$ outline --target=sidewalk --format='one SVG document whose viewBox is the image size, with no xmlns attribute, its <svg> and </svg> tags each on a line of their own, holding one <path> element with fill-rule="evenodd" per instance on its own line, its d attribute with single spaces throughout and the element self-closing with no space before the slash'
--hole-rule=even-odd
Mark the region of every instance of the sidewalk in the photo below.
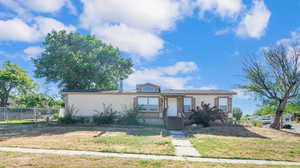
<svg viewBox="0 0 300 168">
<path fill-rule="evenodd" d="M 59 150 L 37 149 L 21 148 L 5 147 L 0 147 L 0 151 L 11 152 L 37 153 L 38 154 L 48 154 L 69 155 L 90 155 L 94 156 L 111 157 L 132 158 L 141 159 L 162 160 L 172 160 L 181 161 L 202 162 L 224 163 L 239 164 L 249 164 L 270 165 L 299 165 L 300 167 L 300 162 L 294 162 L 278 161 L 256 160 L 252 160 L 230 159 L 224 159 L 208 158 L 190 157 L 176 156 L 156 155 L 134 154 L 117 153 L 95 152 L 86 151 L 66 150 Z"/>
</svg>

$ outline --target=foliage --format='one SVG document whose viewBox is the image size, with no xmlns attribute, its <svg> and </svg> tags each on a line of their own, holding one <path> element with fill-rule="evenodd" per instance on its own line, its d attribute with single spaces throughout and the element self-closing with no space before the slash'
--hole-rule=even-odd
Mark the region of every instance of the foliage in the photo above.
<svg viewBox="0 0 300 168">
<path fill-rule="evenodd" d="M 24 94 L 18 95 L 20 96 L 15 96 L 14 99 L 16 102 L 16 103 L 9 106 L 26 107 L 49 107 L 60 108 L 64 107 L 64 101 L 60 99 L 55 99 L 55 97 L 50 96 L 44 93 L 39 93 L 36 91 L 32 91 L 32 92 Z"/>
<path fill-rule="evenodd" d="M 300 60 L 300 56 L 299 47 L 285 46 L 277 46 L 268 48 L 264 54 L 265 63 L 253 57 L 249 57 L 249 59 L 244 65 L 243 70 L 245 74 L 245 77 L 250 83 L 241 87 L 245 89 L 256 94 L 260 97 L 277 103 L 275 120 L 271 126 L 272 127 L 277 129 L 281 129 L 281 117 L 285 110 L 288 101 L 294 98 L 298 95 L 299 91 L 300 79 L 300 72 L 299 68 Z"/>
<path fill-rule="evenodd" d="M 64 116 L 59 118 L 58 121 L 63 124 L 72 124 L 80 122 L 83 122 L 83 120 L 75 117 L 75 116 L 78 111 L 74 105 L 70 106 L 69 106 L 65 108 L 65 111 Z"/>
<path fill-rule="evenodd" d="M 18 65 L 10 63 L 9 61 L 5 61 L 3 65 L 3 69 L 0 69 L 0 107 L 6 107 L 8 99 L 11 95 L 14 90 L 17 93 L 24 93 L 28 92 L 34 88 L 35 84 L 32 80 L 27 74 L 27 71 L 20 68 Z"/>
<path fill-rule="evenodd" d="M 227 116 L 225 112 L 223 112 L 215 106 L 211 107 L 210 104 L 207 104 L 203 102 L 201 102 L 201 107 L 197 107 L 196 110 L 192 110 L 192 113 L 190 117 L 189 116 L 189 120 L 193 120 L 193 122 L 197 124 L 201 124 L 205 127 L 206 127 L 210 126 L 210 122 L 213 122 L 217 120 L 221 120 L 224 124 L 225 119 L 226 121 Z"/>
<path fill-rule="evenodd" d="M 233 110 L 233 116 L 234 120 L 236 123 L 240 123 L 240 121 L 242 117 L 243 113 L 240 108 L 236 107 L 234 107 Z"/>
<path fill-rule="evenodd" d="M 96 40 L 95 36 L 86 35 L 82 35 L 78 33 L 68 33 L 65 31 L 53 31 L 47 35 L 43 43 L 45 50 L 40 56 L 33 60 L 36 67 L 35 75 L 40 78 L 45 77 L 48 82 L 53 82 L 58 83 L 61 88 L 70 90 L 75 89 L 114 89 L 118 88 L 118 82 L 120 78 L 126 78 L 132 73 L 132 69 L 133 64 L 131 60 L 122 57 L 118 49 L 106 44 L 99 40 Z"/>
<path fill-rule="evenodd" d="M 59 107 L 63 108 L 65 105 L 64 101 L 60 99 L 57 99 L 51 98 L 48 103 L 48 106 L 51 107 Z"/>
<path fill-rule="evenodd" d="M 249 123 L 252 123 L 250 124 L 256 127 L 262 127 L 263 125 L 262 121 L 258 120 L 253 120 Z"/>
<path fill-rule="evenodd" d="M 127 110 L 126 110 L 124 114 L 122 114 L 118 120 L 119 125 L 120 124 L 131 125 L 139 125 L 140 123 L 139 113 L 141 109 L 140 107 L 134 107 L 134 108 Z"/>
<path fill-rule="evenodd" d="M 118 118 L 118 112 L 113 110 L 111 105 L 107 106 L 104 103 L 103 106 L 103 111 L 100 111 L 96 110 L 97 114 L 93 116 L 93 120 L 97 125 L 106 124 L 112 124 L 116 122 Z"/>
<path fill-rule="evenodd" d="M 276 110 L 278 106 L 278 103 L 276 101 L 272 100 L 264 100 L 262 104 L 258 106 L 261 107 L 254 113 L 259 116 L 270 115 L 270 114 L 273 115 L 276 113 Z M 290 114 L 296 112 L 300 112 L 300 106 L 298 98 L 297 99 L 297 100 L 290 102 L 288 102 L 285 108 L 285 110 L 283 114 Z"/>
</svg>

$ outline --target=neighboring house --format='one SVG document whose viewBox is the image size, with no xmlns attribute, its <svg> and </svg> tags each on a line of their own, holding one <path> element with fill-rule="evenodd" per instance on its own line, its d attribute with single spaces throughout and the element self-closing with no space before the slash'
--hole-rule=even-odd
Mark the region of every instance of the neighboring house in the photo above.
<svg viewBox="0 0 300 168">
<path fill-rule="evenodd" d="M 155 85 L 150 83 L 140 84 L 136 86 L 136 90 L 127 91 L 123 91 L 122 81 L 120 85 L 120 90 L 103 91 L 99 90 L 72 90 L 63 92 L 66 106 L 67 107 L 73 106 L 77 111 L 76 116 L 91 117 L 98 113 L 95 111 L 103 111 L 104 107 L 111 106 L 114 110 L 122 112 L 137 105 L 144 109 L 141 112 L 141 116 L 145 121 L 146 123 L 160 125 L 166 124 L 167 127 L 171 129 L 179 129 L 183 127 L 184 121 L 182 117 L 191 112 L 191 110 L 201 105 L 201 102 L 208 103 L 216 106 L 228 113 L 228 118 L 232 119 L 232 96 L 236 94 L 235 92 L 222 90 L 161 90 L 160 86 Z"/>
</svg>

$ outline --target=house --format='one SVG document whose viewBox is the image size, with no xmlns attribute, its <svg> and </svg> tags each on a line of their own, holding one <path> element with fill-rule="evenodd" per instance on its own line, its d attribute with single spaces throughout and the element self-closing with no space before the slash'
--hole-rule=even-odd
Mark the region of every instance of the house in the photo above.
<svg viewBox="0 0 300 168">
<path fill-rule="evenodd" d="M 91 117 L 98 113 L 95 111 L 102 111 L 109 105 L 114 110 L 122 112 L 137 105 L 143 109 L 140 115 L 144 120 L 148 124 L 162 125 L 164 124 L 171 129 L 179 129 L 183 127 L 184 123 L 183 116 L 190 114 L 192 109 L 194 109 L 202 103 L 200 102 L 208 103 L 212 105 L 215 105 L 224 111 L 228 113 L 228 119 L 232 119 L 232 96 L 236 94 L 235 92 L 222 90 L 194 90 L 190 89 L 182 90 L 163 90 L 157 85 L 149 83 L 139 84 L 136 86 L 136 90 L 123 91 L 122 82 L 120 82 L 120 90 L 71 90 L 63 92 L 66 106 L 67 107 L 73 106 L 77 111 L 76 116 Z"/>
</svg>

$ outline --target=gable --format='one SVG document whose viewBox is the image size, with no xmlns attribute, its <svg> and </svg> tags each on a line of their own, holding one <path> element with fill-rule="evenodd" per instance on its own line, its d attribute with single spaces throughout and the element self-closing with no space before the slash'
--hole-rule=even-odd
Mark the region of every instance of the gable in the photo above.
<svg viewBox="0 0 300 168">
<path fill-rule="evenodd" d="M 146 83 L 144 84 L 140 84 L 136 86 L 136 91 L 139 92 L 154 93 L 159 93 L 160 91 L 160 86 L 150 83 Z"/>
</svg>

